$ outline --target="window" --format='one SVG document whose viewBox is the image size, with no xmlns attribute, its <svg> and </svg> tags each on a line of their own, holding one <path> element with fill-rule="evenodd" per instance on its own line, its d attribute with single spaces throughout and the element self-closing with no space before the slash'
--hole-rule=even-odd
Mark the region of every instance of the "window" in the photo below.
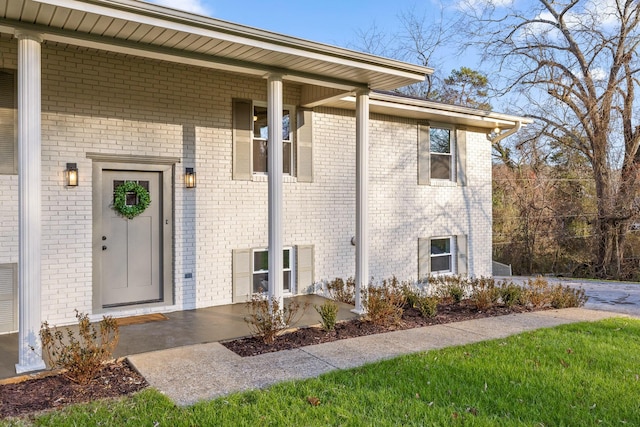
<svg viewBox="0 0 640 427">
<path fill-rule="evenodd" d="M 16 123 L 16 94 L 15 73 L 11 70 L 4 70 L 0 69 L 0 174 L 18 174 L 18 169 Z"/>
<path fill-rule="evenodd" d="M 252 145 L 253 165 L 253 173 L 268 173 L 268 140 L 267 107 L 259 104 L 254 104 L 253 111 L 253 141 Z M 289 109 L 283 109 L 282 128 L 283 150 L 283 174 L 288 175 L 292 175 L 292 160 L 293 162 L 292 149 L 291 114 Z"/>
<path fill-rule="evenodd" d="M 467 160 L 466 147 L 467 131 L 448 124 L 436 124 L 425 122 L 418 122 L 418 185 L 443 185 L 448 186 L 452 183 L 462 186 L 467 186 Z"/>
<path fill-rule="evenodd" d="M 255 293 L 267 292 L 268 288 L 268 253 L 267 249 L 257 249 L 253 251 L 253 287 L 252 292 Z M 283 290 L 286 292 L 291 292 L 292 288 L 292 248 L 285 248 L 283 251 Z"/>
<path fill-rule="evenodd" d="M 429 131 L 430 149 L 430 175 L 431 179 L 453 180 L 452 153 L 452 129 L 436 127 L 431 127 Z"/>
<path fill-rule="evenodd" d="M 430 252 L 430 270 L 432 274 L 449 273 L 453 272 L 452 257 L 452 238 L 439 238 L 437 239 L 431 239 Z"/>
</svg>

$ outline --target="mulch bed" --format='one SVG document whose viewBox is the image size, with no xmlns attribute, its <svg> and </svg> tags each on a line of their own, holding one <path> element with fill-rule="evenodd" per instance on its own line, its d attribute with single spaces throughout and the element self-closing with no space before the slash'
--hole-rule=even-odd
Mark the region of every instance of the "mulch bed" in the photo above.
<svg viewBox="0 0 640 427">
<path fill-rule="evenodd" d="M 11 384 L 0 385 L 0 418 L 32 415 L 42 411 L 60 408 L 72 404 L 128 395 L 148 387 L 146 380 L 131 367 L 126 360 L 119 360 L 105 366 L 95 379 L 89 385 L 79 385 L 58 374 Z M 231 350 L 242 356 L 253 356 L 265 353 L 297 348 L 309 345 L 386 332 L 495 316 L 532 311 L 535 309 L 518 306 L 510 307 L 496 306 L 484 311 L 478 311 L 474 304 L 466 300 L 460 303 L 442 304 L 438 306 L 438 314 L 432 318 L 423 318 L 416 309 L 405 309 L 401 324 L 388 327 L 380 326 L 367 321 L 351 320 L 338 323 L 334 332 L 326 332 L 318 327 L 303 328 L 278 336 L 273 344 L 265 344 L 262 340 L 255 338 L 246 338 L 221 343 Z"/>
<path fill-rule="evenodd" d="M 30 379 L 19 383 L 0 385 L 0 418 L 20 416 L 50 409 L 57 409 L 71 404 L 91 401 L 106 398 L 110 398 L 128 395 L 147 387 L 148 385 L 145 379 L 131 367 L 126 360 L 119 360 L 113 363 L 105 365 L 93 381 L 87 385 L 80 385 L 72 382 L 64 376 L 59 374 L 35 379 Z"/>
<path fill-rule="evenodd" d="M 508 307 L 496 306 L 480 312 L 470 300 L 464 300 L 459 303 L 443 304 L 439 305 L 437 315 L 432 318 L 423 318 L 417 309 L 411 308 L 405 310 L 400 324 L 388 327 L 377 325 L 366 321 L 352 320 L 341 322 L 336 325 L 335 331 L 327 332 L 318 327 L 303 328 L 277 336 L 273 344 L 266 344 L 259 338 L 252 337 L 220 343 L 240 356 L 245 357 L 334 341 L 386 332 L 461 321 L 473 319 L 533 311 L 534 309 L 518 306 Z"/>
</svg>

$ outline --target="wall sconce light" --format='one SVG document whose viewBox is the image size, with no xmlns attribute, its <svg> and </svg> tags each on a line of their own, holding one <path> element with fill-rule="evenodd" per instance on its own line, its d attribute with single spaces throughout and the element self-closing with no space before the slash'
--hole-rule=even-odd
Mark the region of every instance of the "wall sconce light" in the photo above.
<svg viewBox="0 0 640 427">
<path fill-rule="evenodd" d="M 67 163 L 65 172 L 66 184 L 69 187 L 74 187 L 78 186 L 78 182 L 79 180 L 77 164 L 75 163 Z"/>
<path fill-rule="evenodd" d="M 185 187 L 188 188 L 195 188 L 196 186 L 196 173 L 195 173 L 193 168 L 186 168 L 185 171 Z"/>
</svg>

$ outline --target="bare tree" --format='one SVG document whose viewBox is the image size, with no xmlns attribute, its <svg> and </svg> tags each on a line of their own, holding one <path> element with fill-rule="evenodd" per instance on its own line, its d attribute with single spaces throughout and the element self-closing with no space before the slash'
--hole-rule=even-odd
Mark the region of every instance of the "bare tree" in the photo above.
<svg viewBox="0 0 640 427">
<path fill-rule="evenodd" d="M 470 0 L 463 9 L 469 18 L 466 22 L 467 40 L 472 34 L 475 45 L 483 50 L 486 59 L 494 61 L 501 76 L 506 77 L 508 90 L 517 91 L 527 97 L 527 112 L 542 124 L 541 135 L 557 143 L 567 150 L 577 150 L 588 159 L 595 183 L 597 199 L 597 215 L 592 219 L 597 242 L 594 258 L 595 272 L 601 276 L 619 277 L 624 256 L 625 239 L 628 233 L 631 220 L 640 210 L 640 192 L 638 188 L 640 169 L 640 129 L 636 116 L 638 106 L 635 95 L 640 70 L 637 52 L 639 41 L 640 3 L 636 0 L 539 0 L 528 2 L 529 10 L 518 10 L 515 2 L 507 9 L 492 0 Z"/>
<path fill-rule="evenodd" d="M 369 28 L 356 30 L 356 40 L 347 47 L 377 55 L 389 57 L 433 68 L 435 69 L 434 74 L 427 76 L 425 82 L 415 84 L 399 89 L 399 93 L 422 98 L 431 98 L 435 93 L 435 89 L 443 85 L 439 72 L 441 62 L 438 55 L 451 50 L 448 44 L 452 39 L 455 27 L 454 23 L 445 19 L 444 14 L 444 9 L 441 5 L 438 16 L 434 18 L 433 9 L 420 13 L 414 8 L 402 12 L 397 16 L 399 31 L 392 33 L 387 33 L 374 22 Z"/>
</svg>

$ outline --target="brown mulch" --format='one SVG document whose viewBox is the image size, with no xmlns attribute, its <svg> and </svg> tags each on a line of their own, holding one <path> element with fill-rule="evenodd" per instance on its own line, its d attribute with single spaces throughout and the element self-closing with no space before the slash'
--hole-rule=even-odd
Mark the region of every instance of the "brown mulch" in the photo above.
<svg viewBox="0 0 640 427">
<path fill-rule="evenodd" d="M 319 327 L 302 328 L 276 337 L 275 342 L 271 344 L 265 344 L 260 338 L 252 337 L 220 343 L 242 357 L 252 356 L 272 352 L 297 348 L 305 346 L 380 333 L 462 321 L 466 320 L 525 312 L 535 310 L 519 306 L 508 307 L 496 306 L 480 312 L 471 301 L 465 300 L 459 303 L 439 304 L 436 317 L 430 318 L 423 318 L 417 309 L 411 308 L 405 310 L 400 324 L 387 327 L 356 319 L 338 323 L 333 332 L 326 332 Z"/>
<path fill-rule="evenodd" d="M 70 404 L 86 402 L 100 399 L 117 397 L 131 394 L 148 386 L 146 380 L 130 366 L 126 360 L 119 360 L 112 363 L 106 364 L 89 385 L 82 385 L 74 383 L 61 374 L 48 376 L 41 378 L 31 379 L 13 384 L 0 385 L 0 418 L 20 416 L 50 409 L 56 409 Z"/>
<path fill-rule="evenodd" d="M 0 385 L 0 418 L 28 415 L 47 410 L 60 408 L 71 404 L 124 396 L 146 388 L 148 384 L 144 378 L 132 368 L 126 360 L 120 360 L 105 366 L 89 385 L 80 385 L 72 382 L 61 374 L 32 379 L 17 383 Z M 438 314 L 433 318 L 423 318 L 416 309 L 405 309 L 401 324 L 386 327 L 355 319 L 338 323 L 334 331 L 326 332 L 318 327 L 303 328 L 278 336 L 273 344 L 266 344 L 257 338 L 246 338 L 221 343 L 231 350 L 242 356 L 252 356 L 265 353 L 297 348 L 309 345 L 386 332 L 495 316 L 532 311 L 533 309 L 518 306 L 510 307 L 502 307 L 496 306 L 484 311 L 478 311 L 474 304 L 465 300 L 460 303 L 442 304 L 438 306 Z"/>
</svg>

